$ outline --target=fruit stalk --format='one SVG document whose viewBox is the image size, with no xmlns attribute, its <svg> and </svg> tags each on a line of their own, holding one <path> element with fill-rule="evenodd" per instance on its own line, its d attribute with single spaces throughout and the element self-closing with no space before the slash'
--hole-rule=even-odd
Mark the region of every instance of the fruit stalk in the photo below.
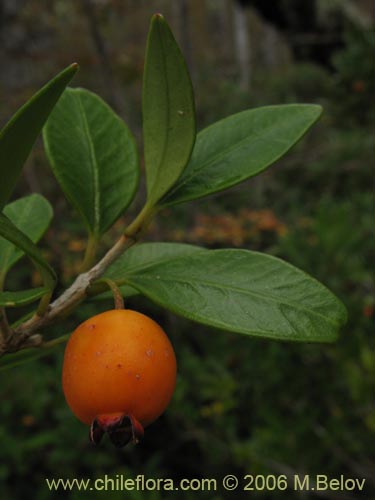
<svg viewBox="0 0 375 500">
<path fill-rule="evenodd" d="M 113 294 L 114 300 L 115 309 L 124 309 L 124 300 L 118 287 L 114 281 L 108 278 L 102 278 L 98 283 L 102 282 L 106 284 L 109 288 Z"/>
</svg>

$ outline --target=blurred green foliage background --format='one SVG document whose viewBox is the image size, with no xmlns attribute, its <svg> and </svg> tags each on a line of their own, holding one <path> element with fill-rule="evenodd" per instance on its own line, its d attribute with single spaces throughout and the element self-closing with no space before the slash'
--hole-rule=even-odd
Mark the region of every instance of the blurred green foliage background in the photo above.
<svg viewBox="0 0 375 500">
<path fill-rule="evenodd" d="M 166 329 L 175 347 L 179 368 L 176 394 L 166 413 L 147 430 L 143 443 L 117 451 L 106 441 L 96 448 L 88 443 L 87 429 L 75 419 L 64 402 L 60 383 L 63 346 L 33 362 L 0 371 L 0 498 L 112 498 L 149 499 L 170 498 L 166 492 L 50 492 L 44 478 L 96 478 L 109 475 L 185 478 L 221 478 L 227 474 L 322 474 L 366 478 L 366 492 L 361 496 L 347 493 L 346 499 L 370 498 L 375 476 L 371 454 L 375 448 L 374 341 L 370 331 L 374 313 L 373 280 L 371 274 L 374 217 L 371 166 L 374 159 L 373 142 L 370 131 L 374 123 L 374 39 L 368 2 L 313 2 L 316 14 L 315 26 L 279 23 L 254 6 L 245 9 L 232 1 L 92 1 L 1 0 L 0 5 L 0 119 L 2 124 L 48 78 L 74 60 L 82 66 L 73 84 L 86 87 L 102 96 L 126 119 L 141 145 L 141 83 L 145 42 L 150 17 L 156 10 L 164 13 L 182 47 L 191 70 L 195 88 L 199 128 L 245 108 L 276 103 L 315 102 L 324 105 L 324 117 L 291 153 L 267 172 L 224 193 L 165 211 L 153 224 L 146 239 L 154 241 L 183 241 L 215 248 L 235 246 L 263 251 L 282 257 L 318 278 L 336 293 L 349 309 L 349 321 L 335 345 L 298 345 L 268 342 L 210 329 L 176 317 L 140 297 L 129 298 L 126 305 L 150 315 Z M 42 244 L 46 255 L 60 274 L 60 292 L 75 276 L 85 245 L 84 232 L 52 176 L 39 141 L 28 163 L 14 198 L 37 190 L 54 205 L 55 219 Z M 66 322 L 48 329 L 45 336 L 50 339 L 73 330 L 82 319 L 113 306 L 109 303 L 93 302 L 80 307 Z M 25 259 L 10 274 L 7 288 L 18 289 L 39 284 Z M 219 491 L 171 493 L 172 498 L 248 498 L 248 493 Z M 104 238 L 103 250 L 111 245 L 123 226 L 143 203 L 144 186 L 129 212 Z M 303 498 L 289 492 L 251 492 L 255 499 Z M 238 13 L 245 19 L 246 54 L 239 55 Z M 299 12 L 293 1 L 275 2 L 284 18 Z M 326 498 L 345 498 L 328 491 Z"/>
</svg>

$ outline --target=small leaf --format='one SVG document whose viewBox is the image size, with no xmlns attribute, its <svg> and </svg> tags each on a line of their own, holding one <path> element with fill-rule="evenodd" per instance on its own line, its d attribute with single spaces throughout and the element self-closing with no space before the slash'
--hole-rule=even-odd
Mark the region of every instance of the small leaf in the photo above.
<svg viewBox="0 0 375 500">
<path fill-rule="evenodd" d="M 45 286 L 32 289 L 12 292 L 8 291 L 4 292 L 0 292 L 0 306 L 9 308 L 10 307 L 19 307 L 30 304 L 40 298 L 48 292 L 48 290 Z"/>
<path fill-rule="evenodd" d="M 60 96 L 78 69 L 78 64 L 72 64 L 50 81 L 19 109 L 0 132 L 0 211 L 11 195 L 26 160 L 45 122 Z"/>
<path fill-rule="evenodd" d="M 194 99 L 191 82 L 184 59 L 168 25 L 162 16 L 158 14 L 152 18 L 147 44 L 143 86 L 143 128 L 145 160 L 147 179 L 147 191 L 148 205 L 153 206 L 171 187 L 179 177 L 189 160 L 194 143 L 196 133 Z"/>
<path fill-rule="evenodd" d="M 346 310 L 340 301 L 324 286 L 300 270 L 277 258 L 251 251 L 230 249 L 198 252 L 164 260 L 143 268 L 126 270 L 126 282 L 158 304 L 176 313 L 201 323 L 222 329 L 267 338 L 291 341 L 318 342 L 330 342 L 336 339 L 340 326 L 346 322 Z"/>
<path fill-rule="evenodd" d="M 67 89 L 48 120 L 43 133 L 46 152 L 54 173 L 66 196 L 81 215 L 90 233 L 97 237 L 107 231 L 129 205 L 133 198 L 138 184 L 139 166 L 137 150 L 134 138 L 125 124 L 100 97 L 84 89 Z"/>
<path fill-rule="evenodd" d="M 317 105 L 292 104 L 288 105 L 270 106 L 244 111 L 221 120 L 201 131 L 198 135 L 191 159 L 178 181 L 160 202 L 161 206 L 168 206 L 202 197 L 226 189 L 260 173 L 284 155 L 307 131 L 317 121 L 323 109 Z"/>
<path fill-rule="evenodd" d="M 7 240 L 15 245 L 29 256 L 41 274 L 45 285 L 48 289 L 52 290 L 56 280 L 56 276 L 53 270 L 43 257 L 40 251 L 30 238 L 18 229 L 2 212 L 0 215 L 0 236 L 4 237 Z"/>
<path fill-rule="evenodd" d="M 19 199 L 5 206 L 4 211 L 4 215 L 21 231 L 35 243 L 42 237 L 49 225 L 53 214 L 52 208 L 49 202 L 42 196 L 38 194 L 33 194 Z M 0 273 L 0 284 L 3 283 L 6 273 L 22 256 L 24 252 L 5 239 L 0 236 L 0 260 L 1 264 Z"/>
</svg>

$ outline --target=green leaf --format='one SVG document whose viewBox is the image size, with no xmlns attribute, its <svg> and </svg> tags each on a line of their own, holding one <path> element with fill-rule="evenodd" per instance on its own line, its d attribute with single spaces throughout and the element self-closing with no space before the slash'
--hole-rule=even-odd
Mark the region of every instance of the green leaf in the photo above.
<svg viewBox="0 0 375 500">
<path fill-rule="evenodd" d="M 128 273 L 135 273 L 144 271 L 150 266 L 167 263 L 172 259 L 183 256 L 190 255 L 197 252 L 205 252 L 206 250 L 196 246 L 182 243 L 153 242 L 151 243 L 144 243 L 135 245 L 128 250 L 113 263 L 104 273 L 103 277 L 111 279 L 118 284 L 122 284 L 125 279 L 127 282 Z"/>
<path fill-rule="evenodd" d="M 0 292 L 0 306 L 9 308 L 10 307 L 19 307 L 30 304 L 40 298 L 48 292 L 48 290 L 45 286 L 27 290 L 12 292 L 8 291 L 4 292 Z"/>
<path fill-rule="evenodd" d="M 291 341 L 320 342 L 330 342 L 336 339 L 340 326 L 346 322 L 346 310 L 340 301 L 324 286 L 300 270 L 277 258 L 256 252 L 244 250 L 229 249 L 198 252 L 164 260 L 143 268 L 126 271 L 126 282 L 158 304 L 176 313 L 201 323 L 222 329 L 267 338 Z"/>
<path fill-rule="evenodd" d="M 38 194 L 33 194 L 19 199 L 5 206 L 4 211 L 4 215 L 21 231 L 35 243 L 42 237 L 49 225 L 53 214 L 52 208 L 49 202 L 42 196 Z M 1 264 L 0 273 L 0 288 L 9 269 L 23 256 L 24 252 L 12 243 L 1 237 L 0 238 L 0 260 Z"/>
<path fill-rule="evenodd" d="M 178 181 L 160 202 L 161 206 L 168 206 L 205 196 L 226 189 L 260 173 L 284 155 L 307 131 L 317 120 L 321 116 L 322 108 L 318 105 L 291 104 L 265 107 L 244 111 L 221 120 L 201 131 L 198 135 L 191 159 Z"/>
<path fill-rule="evenodd" d="M 35 265 L 41 274 L 45 285 L 48 289 L 52 290 L 56 280 L 56 274 L 43 257 L 40 251 L 30 238 L 22 232 L 2 213 L 0 215 L 0 236 L 4 237 L 7 240 L 15 245 L 28 255 Z"/>
<path fill-rule="evenodd" d="M 0 211 L 11 195 L 26 160 L 45 122 L 63 91 L 78 69 L 78 64 L 72 64 L 50 81 L 19 109 L 0 132 L 0 175 L 1 179 L 0 190 Z"/>
<path fill-rule="evenodd" d="M 103 300 L 109 300 L 113 302 L 114 298 L 112 291 L 102 291 L 104 290 L 108 290 L 108 286 L 105 286 L 101 283 L 96 282 L 92 289 L 88 290 L 88 294 L 91 300 L 96 300 L 94 301 Z M 135 296 L 139 294 L 138 290 L 126 285 L 117 287 L 119 290 L 123 298 L 127 298 Z"/>
<path fill-rule="evenodd" d="M 103 278 L 109 278 L 119 286 L 122 296 L 126 298 L 139 294 L 139 291 L 133 287 L 122 284 L 126 279 L 127 273 L 148 268 L 147 267 L 156 263 L 161 263 L 178 256 L 187 255 L 199 251 L 205 251 L 200 247 L 187 244 L 159 242 L 137 244 L 129 249 L 113 263 L 104 273 Z M 113 298 L 113 294 L 107 291 L 108 289 L 107 285 L 97 282 L 88 290 L 89 296 L 93 295 L 96 299 L 105 300 Z"/>
<path fill-rule="evenodd" d="M 147 44 L 143 86 L 143 131 L 145 160 L 147 179 L 147 191 L 148 205 L 153 206 L 171 187 L 179 177 L 189 160 L 194 143 L 196 133 L 194 99 L 191 82 L 184 59 L 168 25 L 161 15 L 157 14 L 152 19 Z"/>
<path fill-rule="evenodd" d="M 103 234 L 125 210 L 133 199 L 138 184 L 139 174 L 139 166 L 137 150 L 134 138 L 126 125 L 100 97 L 84 89 L 67 89 L 48 120 L 43 133 L 45 148 L 54 173 L 66 196 L 80 214 L 90 233 L 96 236 Z"/>
</svg>

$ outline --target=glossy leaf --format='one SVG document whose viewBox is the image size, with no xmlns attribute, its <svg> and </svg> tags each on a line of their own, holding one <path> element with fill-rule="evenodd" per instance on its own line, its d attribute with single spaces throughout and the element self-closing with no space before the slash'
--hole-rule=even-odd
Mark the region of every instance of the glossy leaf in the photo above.
<svg viewBox="0 0 375 500">
<path fill-rule="evenodd" d="M 52 208 L 48 201 L 42 196 L 38 194 L 33 194 L 19 199 L 5 206 L 4 213 L 12 223 L 35 243 L 42 237 L 49 225 L 53 214 Z M 21 258 L 24 253 L 22 250 L 4 238 L 0 237 L 0 283 L 2 283 L 8 270 Z"/>
<path fill-rule="evenodd" d="M 66 196 L 79 212 L 91 234 L 98 236 L 108 230 L 116 220 L 125 210 L 133 199 L 138 184 L 139 170 L 137 150 L 134 138 L 126 125 L 100 97 L 84 89 L 67 89 L 48 120 L 43 134 L 46 152 L 54 173 Z"/>
<path fill-rule="evenodd" d="M 187 244 L 174 243 L 159 242 L 155 243 L 146 243 L 135 245 L 128 250 L 107 269 L 103 277 L 112 279 L 118 286 L 124 298 L 139 294 L 138 290 L 127 285 L 121 285 L 126 279 L 127 273 L 147 269 L 149 265 L 154 265 L 158 263 L 168 262 L 169 259 L 185 255 L 189 255 L 198 251 L 201 252 L 205 250 L 200 247 Z M 106 292 L 107 288 L 105 284 L 99 286 L 95 284 L 93 287 L 93 293 L 98 294 L 97 299 L 110 299 L 114 296 L 110 292 Z M 105 293 L 99 293 L 104 291 Z"/>
<path fill-rule="evenodd" d="M 158 264 L 168 263 L 170 259 L 193 254 L 197 252 L 201 253 L 207 251 L 201 247 L 180 243 L 154 242 L 138 244 L 132 247 L 128 250 L 109 267 L 104 274 L 104 277 L 109 278 L 116 282 L 117 284 L 121 284 L 127 277 L 129 273 L 133 273 L 142 272 L 150 266 L 154 266 Z"/>
<path fill-rule="evenodd" d="M 213 124 L 199 133 L 190 162 L 177 182 L 166 196 L 160 201 L 160 205 L 167 206 L 202 197 L 226 189 L 260 173 L 284 155 L 306 132 L 316 121 L 321 114 L 322 108 L 317 105 L 293 104 L 264 107 L 245 111 L 228 117 Z"/>
<path fill-rule="evenodd" d="M 231 249 L 198 252 L 164 260 L 142 269 L 135 269 L 126 271 L 126 282 L 158 304 L 176 313 L 201 323 L 222 329 L 260 337 L 289 341 L 328 342 L 335 340 L 339 329 L 346 321 L 346 310 L 340 301 L 324 286 L 300 270 L 277 258 L 251 251 Z"/>
<path fill-rule="evenodd" d="M 11 292 L 10 291 L 0 292 L 0 306 L 9 308 L 10 307 L 20 307 L 34 302 L 40 298 L 49 291 L 46 287 L 39 287 L 33 289 Z"/>
<path fill-rule="evenodd" d="M 12 193 L 23 166 L 44 124 L 60 96 L 78 69 L 78 64 L 72 64 L 50 81 L 19 109 L 0 132 L 0 210 L 2 209 Z"/>
<path fill-rule="evenodd" d="M 56 279 L 56 274 L 44 258 L 37 247 L 27 235 L 22 232 L 2 213 L 0 215 L 0 235 L 7 240 L 15 245 L 30 257 L 41 274 L 45 285 L 50 289 L 53 289 Z"/>
<path fill-rule="evenodd" d="M 145 161 L 147 178 L 147 190 L 148 204 L 153 205 L 163 196 L 179 177 L 189 160 L 194 143 L 196 134 L 194 100 L 192 86 L 184 59 L 168 25 L 162 16 L 158 14 L 152 18 L 147 44 L 143 86 L 143 129 Z"/>
</svg>

